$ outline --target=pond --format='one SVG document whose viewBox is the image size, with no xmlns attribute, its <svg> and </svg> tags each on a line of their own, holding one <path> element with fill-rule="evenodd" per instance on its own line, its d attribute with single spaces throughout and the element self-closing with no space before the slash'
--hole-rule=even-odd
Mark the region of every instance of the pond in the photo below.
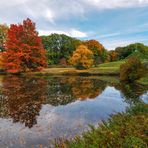
<svg viewBox="0 0 148 148">
<path fill-rule="evenodd" d="M 0 101 L 0 147 L 10 147 L 14 148 L 19 147 L 29 147 L 44 146 L 49 147 L 52 143 L 53 139 L 64 138 L 71 138 L 89 129 L 89 124 L 96 126 L 104 120 L 107 120 L 112 114 L 116 114 L 118 112 L 124 112 L 128 106 L 140 101 L 148 102 L 148 89 L 145 87 L 137 85 L 128 85 L 117 83 L 110 83 L 102 80 L 97 77 L 70 77 L 66 76 L 56 77 L 37 77 L 29 76 L 25 77 L 11 76 L 5 76 L 1 82 Z"/>
</svg>

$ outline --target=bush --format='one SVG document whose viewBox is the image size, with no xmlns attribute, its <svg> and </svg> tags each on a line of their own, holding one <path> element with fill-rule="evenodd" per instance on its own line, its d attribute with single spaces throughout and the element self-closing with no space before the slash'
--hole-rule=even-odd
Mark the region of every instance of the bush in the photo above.
<svg viewBox="0 0 148 148">
<path fill-rule="evenodd" d="M 144 72 L 144 67 L 140 60 L 136 57 L 132 57 L 128 59 L 126 63 L 122 64 L 120 67 L 120 79 L 121 81 L 125 81 L 132 82 L 142 77 Z"/>
<path fill-rule="evenodd" d="M 92 66 L 93 62 L 93 55 L 92 51 L 87 48 L 88 47 L 84 45 L 80 45 L 76 50 L 77 51 L 74 51 L 73 55 L 70 60 L 70 62 L 74 67 L 75 65 L 76 69 L 86 69 Z"/>
<path fill-rule="evenodd" d="M 90 126 L 90 130 L 82 134 L 82 136 L 78 136 L 73 139 L 67 140 L 69 139 L 65 140 L 64 139 L 59 142 L 55 143 L 56 147 L 73 148 L 124 148 L 139 148 L 137 147 L 143 148 L 147 147 L 147 138 L 148 134 L 146 128 L 147 130 L 148 124 L 147 116 L 148 111 L 147 109 L 148 105 L 146 104 L 136 104 L 130 108 L 124 113 L 119 113 L 113 116 L 106 122 L 102 122 L 99 127 Z"/>
</svg>

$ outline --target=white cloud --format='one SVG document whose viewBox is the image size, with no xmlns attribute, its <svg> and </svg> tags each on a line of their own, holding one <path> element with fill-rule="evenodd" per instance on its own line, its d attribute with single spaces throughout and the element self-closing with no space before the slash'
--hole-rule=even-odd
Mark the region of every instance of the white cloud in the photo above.
<svg viewBox="0 0 148 148">
<path fill-rule="evenodd" d="M 73 29 L 71 29 L 67 31 L 57 30 L 39 30 L 39 35 L 49 35 L 55 33 L 60 34 L 64 34 L 72 37 L 83 38 L 87 37 L 88 36 L 87 33 L 79 31 L 80 30 Z"/>
<path fill-rule="evenodd" d="M 139 7 L 148 6 L 148 0 L 38 0 L 40 1 L 34 0 L 0 0 L 0 22 L 9 24 L 22 22 L 22 20 L 28 17 L 32 19 L 37 25 L 40 35 L 48 35 L 52 33 L 64 34 L 75 37 L 84 38 L 89 36 L 90 38 L 90 33 L 87 33 L 80 30 L 74 29 L 77 28 L 83 27 L 83 24 L 72 24 L 69 20 L 77 18 L 77 19 L 82 20 L 86 17 L 89 21 L 89 17 L 90 12 L 95 12 L 107 9 L 112 9 L 129 8 L 135 7 Z M 139 22 L 137 21 L 133 22 L 133 26 L 131 28 L 130 23 L 132 18 L 129 11 L 129 19 L 126 21 L 129 22 L 129 26 L 127 23 L 129 30 L 124 27 L 124 18 L 121 22 L 122 15 L 118 19 L 112 18 L 113 23 L 109 26 L 109 28 L 107 24 L 104 32 L 103 27 L 100 29 L 98 25 L 98 30 L 95 28 L 95 32 L 99 37 L 99 39 L 104 40 L 103 44 L 108 48 L 113 48 L 116 46 L 125 45 L 131 41 L 114 40 L 108 41 L 106 40 L 114 38 L 120 35 L 130 34 L 134 32 L 139 32 L 147 30 L 147 21 L 143 22 L 143 19 L 139 20 L 140 24 L 145 23 L 144 26 L 134 28 L 135 24 Z M 116 25 L 118 30 L 113 30 L 111 25 L 115 26 L 114 23 L 116 19 L 120 21 L 116 21 L 119 25 Z M 135 15 L 135 20 L 141 17 L 136 15 L 143 13 L 139 10 Z M 99 36 L 99 30 L 99 29 L 102 35 Z M 148 14 L 145 12 L 145 16 Z M 123 14 L 126 18 L 127 14 L 125 15 Z M 68 22 L 70 24 L 65 24 Z M 92 24 L 92 26 L 96 24 Z M 90 29 L 93 30 L 93 28 Z M 105 16 L 100 16 L 103 17 Z M 85 27 L 88 25 L 84 26 Z"/>
<path fill-rule="evenodd" d="M 139 42 L 144 43 L 142 42 L 148 41 L 148 39 L 146 38 L 140 37 L 142 38 L 137 37 L 139 38 L 135 38 L 121 39 L 113 39 L 111 40 L 107 39 L 103 41 L 102 42 L 104 46 L 105 44 L 105 47 L 109 50 L 113 50 L 117 47 L 122 47 L 130 44 Z"/>
<path fill-rule="evenodd" d="M 148 0 L 83 0 L 84 2 L 85 3 L 93 6 L 99 9 L 110 9 L 121 8 L 130 7 L 134 7 L 143 6 L 148 4 Z"/>
<path fill-rule="evenodd" d="M 83 38 L 87 37 L 87 33 L 83 32 L 80 31 L 75 29 L 71 29 L 69 33 L 71 35 L 69 36 L 76 37 Z"/>
<path fill-rule="evenodd" d="M 0 0 L 0 14 L 6 14 L 9 12 L 9 14 L 12 18 L 15 15 L 19 8 L 20 13 L 25 16 L 30 14 L 33 18 L 37 18 L 40 19 L 44 18 L 50 21 L 50 22 L 54 22 L 55 19 L 67 19 L 73 16 L 77 16 L 84 17 L 84 15 L 90 11 L 93 11 L 94 9 L 98 10 L 107 9 L 112 9 L 130 7 L 138 7 L 148 5 L 148 0 L 57 0 L 48 1 L 50 0 L 42 0 L 38 1 L 34 0 Z M 17 17 L 19 17 L 19 15 L 21 14 L 17 13 Z M 4 12 L 6 11 L 6 7 L 8 12 Z M 4 16 L 7 17 L 7 15 Z"/>
<path fill-rule="evenodd" d="M 29 0 L 0 0 L 0 8 L 3 7 L 3 8 L 6 7 L 10 7 L 23 4 Z"/>
<path fill-rule="evenodd" d="M 39 30 L 38 33 L 39 31 L 39 35 L 49 35 L 54 33 L 61 34 L 69 35 L 69 33 L 64 31 L 58 30 L 49 30 L 51 31 L 47 30 Z"/>
<path fill-rule="evenodd" d="M 112 33 L 101 35 L 99 35 L 100 40 L 102 38 L 106 38 L 113 37 L 121 35 L 121 33 L 119 32 L 114 32 L 116 33 Z"/>
</svg>

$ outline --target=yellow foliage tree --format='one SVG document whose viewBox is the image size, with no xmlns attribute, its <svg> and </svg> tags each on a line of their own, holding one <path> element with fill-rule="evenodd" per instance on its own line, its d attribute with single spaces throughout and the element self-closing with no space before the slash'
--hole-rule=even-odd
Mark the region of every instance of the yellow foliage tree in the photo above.
<svg viewBox="0 0 148 148">
<path fill-rule="evenodd" d="M 73 53 L 72 57 L 70 59 L 70 63 L 78 69 L 86 69 L 92 66 L 93 62 L 93 52 L 87 48 L 88 47 L 84 45 L 80 45 Z"/>
</svg>

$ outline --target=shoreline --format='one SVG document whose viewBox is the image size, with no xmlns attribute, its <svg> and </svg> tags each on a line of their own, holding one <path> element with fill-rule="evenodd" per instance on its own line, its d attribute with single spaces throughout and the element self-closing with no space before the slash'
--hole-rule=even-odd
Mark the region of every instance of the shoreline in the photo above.
<svg viewBox="0 0 148 148">
<path fill-rule="evenodd" d="M 92 68 L 83 70 L 78 70 L 74 68 L 48 68 L 41 70 L 43 71 L 33 72 L 28 72 L 20 74 L 21 75 L 27 75 L 40 76 L 44 76 L 42 77 L 47 76 L 90 76 L 107 77 L 116 77 L 118 80 L 119 74 L 120 76 L 119 68 L 113 67 L 109 68 L 107 67 L 103 68 L 97 67 Z M 146 75 L 138 80 L 136 80 L 136 83 L 140 85 L 148 86 L 148 74 L 146 74 Z M 10 75 L 10 74 L 3 71 L 3 73 L 1 70 L 0 75 L 1 76 Z"/>
</svg>

